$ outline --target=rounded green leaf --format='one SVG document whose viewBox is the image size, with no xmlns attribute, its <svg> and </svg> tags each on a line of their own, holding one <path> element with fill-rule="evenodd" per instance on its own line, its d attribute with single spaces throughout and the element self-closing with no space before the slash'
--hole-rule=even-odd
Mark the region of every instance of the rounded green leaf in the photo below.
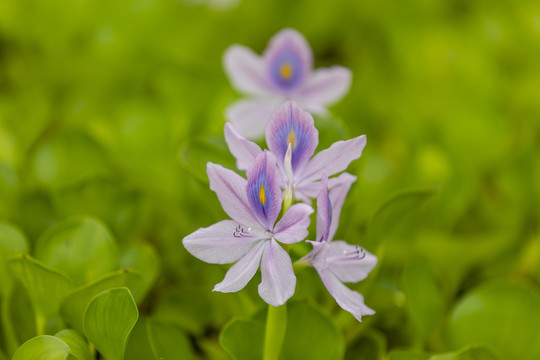
<svg viewBox="0 0 540 360">
<path fill-rule="evenodd" d="M 265 329 L 264 324 L 251 320 L 235 319 L 230 322 L 222 329 L 219 340 L 221 345 L 225 350 L 233 359 L 238 360 L 262 359 Z"/>
<path fill-rule="evenodd" d="M 138 310 L 135 302 L 131 294 L 127 288 L 118 288 L 102 292 L 94 297 L 86 309 L 83 322 L 84 331 L 89 340 L 91 341 L 106 360 L 123 360 L 125 348 L 130 333 L 138 319 Z"/>
<path fill-rule="evenodd" d="M 451 315 L 448 326 L 448 337 L 451 343 L 457 348 L 472 344 L 484 344 L 489 345 L 500 352 L 507 359 L 531 360 L 540 358 L 540 329 L 538 325 L 540 321 L 540 291 L 526 282 L 505 280 L 488 283 L 470 292 L 457 304 Z"/>
<path fill-rule="evenodd" d="M 66 360 L 70 354 L 70 348 L 66 343 L 57 337 L 46 335 L 42 335 L 30 339 L 20 346 L 15 353 L 12 360 L 32 360 L 36 359 L 43 360 Z"/>
<path fill-rule="evenodd" d="M 61 304 L 60 313 L 63 319 L 73 328 L 83 333 L 83 316 L 88 305 L 93 298 L 100 293 L 107 290 L 120 287 L 131 287 L 140 283 L 141 279 L 140 275 L 128 269 L 123 269 L 103 276 L 90 283 L 76 289 L 67 294 Z"/>
<path fill-rule="evenodd" d="M 138 302 L 142 301 L 156 280 L 160 270 L 160 260 L 154 248 L 148 244 L 144 243 L 134 243 L 119 252 L 119 265 L 123 268 L 128 268 L 135 269 L 142 277 L 140 282 L 135 286 L 130 289 L 136 301 Z"/>
<path fill-rule="evenodd" d="M 157 359 L 176 359 L 189 360 L 194 358 L 193 352 L 189 341 L 183 333 L 176 327 L 167 323 L 153 319 L 148 319 L 146 323 L 148 338 L 154 354 Z"/>
<path fill-rule="evenodd" d="M 345 348 L 344 339 L 330 318 L 314 307 L 310 305 L 302 303 L 289 303 L 287 311 L 287 329 L 281 355 L 284 359 L 299 360 L 305 359 L 320 360 L 335 360 L 343 358 Z"/>
<path fill-rule="evenodd" d="M 322 360 L 333 360 L 342 359 L 344 355 L 344 340 L 332 321 L 324 314 L 312 306 L 302 303 L 287 303 L 287 327 L 280 358 L 290 360 L 301 360 L 305 359 Z M 232 321 L 223 328 L 220 337 L 220 343 L 231 357 L 238 360 L 262 358 L 265 329 L 264 323 L 256 320 L 244 320 L 238 319 Z"/>
<path fill-rule="evenodd" d="M 50 228 L 41 236 L 36 244 L 35 253 L 35 258 L 48 265 L 58 269 L 68 274 L 76 285 L 81 285 L 88 282 L 117 268 L 117 246 L 109 230 L 99 221 L 90 217 L 76 217 L 58 223 Z"/>
<path fill-rule="evenodd" d="M 37 323 L 36 322 L 38 334 L 44 331 L 46 322 L 57 315 L 61 300 L 71 288 L 70 280 L 60 272 L 50 268 L 31 258 L 27 255 L 22 255 L 11 259 L 9 265 L 12 273 L 23 285 L 27 292 L 35 312 Z"/>
<path fill-rule="evenodd" d="M 57 333 L 55 336 L 65 342 L 69 346 L 70 350 L 70 354 L 78 360 L 93 360 L 89 349 L 88 344 L 81 334 L 74 330 L 70 329 L 66 329 Z"/>
<path fill-rule="evenodd" d="M 0 222 L 0 296 L 7 296 L 11 292 L 12 282 L 8 272 L 7 265 L 8 258 L 16 254 L 24 253 L 28 253 L 28 246 L 26 237 L 21 231 L 8 223 Z"/>
<path fill-rule="evenodd" d="M 416 344 L 421 347 L 431 334 L 442 322 L 444 311 L 444 300 L 442 292 L 433 274 L 433 272 L 426 262 L 420 261 L 416 261 L 408 264 L 403 273 L 402 281 L 407 301 L 407 308 Z"/>
<path fill-rule="evenodd" d="M 371 221 L 368 228 L 369 242 L 375 242 L 387 235 L 395 228 L 397 224 L 407 217 L 413 211 L 418 208 L 428 199 L 438 192 L 438 187 L 425 187 L 427 188 L 409 189 L 400 191 L 390 196 L 376 212 Z"/>
</svg>

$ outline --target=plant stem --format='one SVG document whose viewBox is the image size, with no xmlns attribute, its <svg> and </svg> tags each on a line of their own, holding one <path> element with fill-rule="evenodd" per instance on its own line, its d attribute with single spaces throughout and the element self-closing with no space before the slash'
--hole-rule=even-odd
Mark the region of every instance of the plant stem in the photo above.
<svg viewBox="0 0 540 360">
<path fill-rule="evenodd" d="M 285 336 L 287 325 L 287 308 L 285 304 L 278 307 L 274 307 L 268 304 L 268 310 L 266 326 L 263 359 L 266 360 L 278 360 Z"/>
</svg>

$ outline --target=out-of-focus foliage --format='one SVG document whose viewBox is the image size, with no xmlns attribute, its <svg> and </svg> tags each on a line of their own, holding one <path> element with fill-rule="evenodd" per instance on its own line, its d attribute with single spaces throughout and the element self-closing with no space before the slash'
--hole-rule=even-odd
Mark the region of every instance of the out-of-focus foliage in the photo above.
<svg viewBox="0 0 540 360">
<path fill-rule="evenodd" d="M 27 356 L 37 347 L 49 349 L 50 358 L 85 357 L 69 349 L 74 345 L 56 333 L 72 326 L 85 338 L 83 316 L 93 298 L 121 285 L 130 289 L 141 315 L 126 345 L 126 359 L 170 357 L 225 359 L 243 349 L 235 348 L 233 326 L 260 327 L 263 304 L 257 295 L 257 278 L 243 291 L 232 294 L 211 293 L 213 285 L 221 280 L 227 267 L 210 266 L 188 255 L 180 243 L 185 235 L 226 218 L 214 193 L 208 189 L 205 170 L 207 160 L 234 168 L 222 135 L 225 107 L 238 98 L 222 71 L 222 54 L 229 45 L 237 42 L 262 52 L 271 36 L 284 27 L 294 27 L 305 35 L 313 49 L 316 68 L 340 63 L 354 71 L 351 93 L 332 109 L 332 117 L 316 119 L 322 149 L 341 139 L 366 134 L 368 141 L 362 157 L 348 169 L 358 177 L 344 206 L 337 237 L 365 247 L 379 257 L 378 266 L 363 283 L 354 286 L 377 313 L 360 323 L 338 307 L 311 268 L 300 273 L 289 316 L 315 310 L 345 349 L 332 354 L 349 359 L 538 359 L 540 252 L 540 7 L 539 1 L 326 1 L 244 0 L 227 10 L 173 0 L 89 0 L 75 1 L 7 0 L 0 3 L 0 360 Z M 302 339 L 302 323 L 294 324 L 299 340 L 285 343 L 286 359 L 301 359 L 299 346 L 321 345 L 314 334 L 313 345 Z M 126 268 L 133 281 L 117 278 Z M 302 245 L 294 245 L 290 254 L 302 254 Z"/>
</svg>

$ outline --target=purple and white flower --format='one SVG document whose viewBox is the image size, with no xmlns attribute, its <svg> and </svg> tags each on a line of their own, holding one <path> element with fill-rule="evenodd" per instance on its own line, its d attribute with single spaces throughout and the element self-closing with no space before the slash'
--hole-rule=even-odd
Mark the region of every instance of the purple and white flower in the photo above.
<svg viewBox="0 0 540 360">
<path fill-rule="evenodd" d="M 296 280 L 289 255 L 277 242 L 290 244 L 302 241 L 308 236 L 309 216 L 314 210 L 309 206 L 304 204 L 293 204 L 276 224 L 276 220 L 281 211 L 283 197 L 280 185 L 280 175 L 276 165 L 276 158 L 268 151 L 263 151 L 255 157 L 247 171 L 247 181 L 232 171 L 211 163 L 207 164 L 207 171 L 210 182 L 210 187 L 217 195 L 224 210 L 232 219 L 219 222 L 207 228 L 201 228 L 183 239 L 183 245 L 192 255 L 206 262 L 220 264 L 235 263 L 228 271 L 223 281 L 214 286 L 214 291 L 227 292 L 235 292 L 243 288 L 255 274 L 260 264 L 262 280 L 258 287 L 261 298 L 269 304 L 275 306 L 281 305 L 294 294 Z"/>
<path fill-rule="evenodd" d="M 360 136 L 349 140 L 337 142 L 313 156 L 318 143 L 318 132 L 314 125 L 314 120 L 310 113 L 302 110 L 298 104 L 292 101 L 286 101 L 272 115 L 266 131 L 266 140 L 268 147 L 277 159 L 282 175 L 285 190 L 293 192 L 296 199 L 306 202 L 311 198 L 315 198 L 319 192 L 321 184 L 320 180 L 323 173 L 330 176 L 344 171 L 353 160 L 358 159 L 361 155 L 366 143 L 365 135 Z M 231 152 L 237 160 L 237 167 L 241 170 L 247 169 L 251 164 L 256 156 L 262 152 L 261 148 L 256 144 L 246 139 L 230 124 L 226 124 L 224 132 L 227 143 Z M 329 179 L 329 187 L 332 188 L 343 181 L 341 176 Z"/>
<path fill-rule="evenodd" d="M 348 288 L 343 282 L 355 283 L 365 279 L 369 273 L 377 265 L 377 258 L 372 254 L 358 246 L 351 245 L 343 241 L 332 241 L 336 231 L 342 206 L 352 183 L 357 179 L 350 174 L 348 181 L 344 181 L 329 192 L 327 186 L 327 178 L 322 179 L 323 186 L 317 198 L 317 212 L 316 241 L 309 241 L 313 246 L 313 251 L 300 261 L 307 261 L 316 269 L 323 283 L 340 307 L 349 312 L 360 322 L 363 315 L 371 315 L 376 313 L 364 304 L 364 299 L 361 294 Z"/>
<path fill-rule="evenodd" d="M 290 99 L 299 102 L 304 108 L 313 113 L 322 114 L 326 113 L 326 107 L 340 100 L 349 91 L 352 75 L 349 69 L 339 66 L 333 66 L 329 68 L 313 69 L 313 56 L 311 48 L 304 37 L 294 29 L 284 29 L 274 36 L 261 57 L 248 48 L 240 45 L 233 45 L 227 49 L 224 55 L 224 67 L 231 82 L 236 89 L 250 98 L 240 100 L 227 109 L 226 114 L 227 119 L 233 124 L 244 137 L 252 139 L 262 136 L 272 112 L 285 100 Z"/>
</svg>

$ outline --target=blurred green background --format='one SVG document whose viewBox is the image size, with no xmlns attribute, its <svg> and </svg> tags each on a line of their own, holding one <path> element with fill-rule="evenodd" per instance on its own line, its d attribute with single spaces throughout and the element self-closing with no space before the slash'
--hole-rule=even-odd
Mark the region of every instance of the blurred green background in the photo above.
<svg viewBox="0 0 540 360">
<path fill-rule="evenodd" d="M 149 280 L 150 293 L 138 304 L 142 315 L 161 319 L 187 337 L 193 355 L 200 358 L 228 358 L 218 343 L 219 330 L 232 318 L 254 316 L 265 307 L 256 292 L 257 279 L 235 295 L 211 293 L 212 286 L 221 280 L 227 267 L 206 264 L 190 256 L 180 244 L 185 235 L 226 218 L 214 193 L 209 190 L 204 169 L 207 160 L 235 167 L 223 141 L 224 108 L 240 97 L 231 87 L 222 69 L 222 53 L 235 42 L 262 53 L 270 37 L 286 26 L 303 32 L 313 49 L 316 68 L 340 63 L 353 71 L 351 92 L 331 110 L 334 117 L 315 119 L 321 135 L 319 151 L 335 141 L 366 134 L 368 141 L 361 159 L 353 163 L 348 171 L 358 176 L 345 206 L 336 238 L 362 245 L 379 256 L 379 265 L 364 283 L 351 286 L 361 291 L 377 314 L 358 324 L 351 315 L 339 309 L 311 269 L 299 275 L 294 303 L 311 305 L 326 316 L 344 339 L 340 356 L 352 359 L 427 359 L 426 354 L 460 351 L 470 345 L 488 345 L 493 353 L 507 359 L 536 359 L 540 357 L 540 65 L 540 2 L 531 0 L 511 1 L 331 1 L 241 0 L 237 6 L 225 10 L 168 0 L 60 0 L 53 2 L 34 0 L 0 1 L 0 219 L 20 228 L 32 245 L 49 226 L 77 215 L 90 215 L 106 224 L 125 256 L 132 249 L 146 249 L 156 275 Z M 34 335 L 31 330 L 17 334 L 21 342 Z"/>
</svg>

